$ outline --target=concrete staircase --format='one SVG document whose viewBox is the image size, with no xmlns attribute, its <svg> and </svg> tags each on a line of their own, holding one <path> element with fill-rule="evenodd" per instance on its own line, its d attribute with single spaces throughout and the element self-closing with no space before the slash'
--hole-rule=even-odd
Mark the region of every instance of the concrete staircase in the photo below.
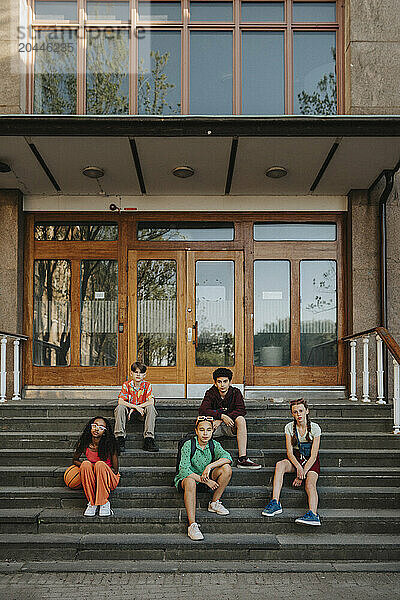
<svg viewBox="0 0 400 600">
<path fill-rule="evenodd" d="M 83 513 L 86 502 L 82 490 L 69 490 L 63 484 L 63 471 L 71 463 L 72 449 L 87 419 L 97 415 L 112 417 L 113 402 L 25 401 L 4 404 L 0 412 L 0 561 L 22 563 L 26 569 L 40 565 L 43 570 L 56 568 L 56 560 L 73 569 L 118 561 L 119 568 L 158 570 L 268 570 L 280 565 L 303 565 L 306 570 L 333 563 L 359 565 L 363 563 L 393 565 L 400 560 L 400 436 L 393 436 L 391 410 L 389 406 L 359 405 L 341 400 L 326 403 L 314 401 L 310 416 L 322 426 L 321 457 L 322 469 L 319 483 L 321 528 L 296 525 L 293 519 L 306 511 L 306 498 L 303 490 L 292 490 L 288 476 L 282 495 L 283 514 L 272 518 L 262 516 L 261 511 L 270 495 L 274 464 L 284 455 L 284 425 L 290 420 L 287 405 L 252 401 L 248 404 L 249 455 L 262 463 L 263 469 L 254 472 L 235 469 L 232 480 L 224 496 L 224 504 L 232 511 L 228 517 L 221 517 L 206 511 L 207 497 L 200 495 L 197 519 L 205 536 L 204 542 L 192 542 L 186 535 L 187 522 L 182 498 L 171 485 L 175 469 L 175 451 L 178 439 L 192 429 L 198 402 L 158 403 L 157 439 L 162 451 L 156 454 L 143 453 L 139 423 L 130 425 L 126 453 L 121 456 L 121 482 L 110 498 L 116 516 L 109 518 L 84 518 Z M 221 443 L 237 457 L 235 440 L 227 439 Z"/>
</svg>

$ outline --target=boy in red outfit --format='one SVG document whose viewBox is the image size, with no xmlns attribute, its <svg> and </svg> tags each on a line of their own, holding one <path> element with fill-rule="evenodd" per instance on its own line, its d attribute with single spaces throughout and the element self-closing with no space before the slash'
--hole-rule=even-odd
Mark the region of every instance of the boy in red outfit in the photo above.
<svg viewBox="0 0 400 600">
<path fill-rule="evenodd" d="M 118 404 L 114 412 L 115 422 L 114 433 L 118 441 L 121 452 L 125 451 L 126 423 L 132 416 L 144 421 L 144 442 L 143 449 L 152 452 L 157 452 L 159 449 L 154 440 L 155 422 L 157 414 L 151 384 L 145 380 L 147 366 L 139 362 L 136 362 L 131 365 L 132 379 L 127 381 L 123 384 L 118 399 Z"/>
</svg>

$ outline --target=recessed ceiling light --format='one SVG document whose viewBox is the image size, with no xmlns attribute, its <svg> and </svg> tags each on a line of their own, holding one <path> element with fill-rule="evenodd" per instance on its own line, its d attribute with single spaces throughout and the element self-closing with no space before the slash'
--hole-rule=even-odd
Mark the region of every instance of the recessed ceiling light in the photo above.
<svg viewBox="0 0 400 600">
<path fill-rule="evenodd" d="M 84 176 L 94 179 L 98 179 L 104 176 L 104 169 L 96 166 L 88 166 L 83 169 L 82 172 Z"/>
<path fill-rule="evenodd" d="M 0 162 L 0 173 L 7 173 L 11 171 L 11 167 L 7 163 L 3 162 Z"/>
<path fill-rule="evenodd" d="M 175 168 L 174 168 L 172 172 L 174 176 L 181 178 L 186 178 L 190 177 L 194 175 L 194 170 L 192 167 L 188 166 L 179 166 Z"/>
<path fill-rule="evenodd" d="M 276 179 L 281 178 L 287 175 L 288 172 L 286 168 L 281 166 L 275 166 L 268 168 L 265 174 L 268 177 Z"/>
</svg>

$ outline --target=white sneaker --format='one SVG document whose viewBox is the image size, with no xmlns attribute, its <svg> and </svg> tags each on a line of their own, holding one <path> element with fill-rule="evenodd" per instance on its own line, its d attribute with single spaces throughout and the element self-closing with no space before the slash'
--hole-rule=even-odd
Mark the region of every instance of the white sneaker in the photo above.
<svg viewBox="0 0 400 600">
<path fill-rule="evenodd" d="M 90 517 L 95 516 L 97 508 L 97 506 L 95 505 L 91 505 L 89 502 L 83 516 L 88 516 Z"/>
<path fill-rule="evenodd" d="M 218 500 L 214 502 L 209 502 L 208 509 L 209 512 L 213 512 L 218 514 L 221 515 L 228 515 L 230 511 L 226 509 L 223 505 L 220 500 Z"/>
<path fill-rule="evenodd" d="M 105 504 L 100 506 L 99 509 L 99 516 L 109 516 L 113 514 L 113 512 L 111 509 L 110 503 L 108 500 Z"/>
<path fill-rule="evenodd" d="M 190 539 L 196 541 L 202 540 L 205 538 L 204 537 L 200 530 L 199 525 L 195 522 L 188 527 L 188 535 Z"/>
</svg>

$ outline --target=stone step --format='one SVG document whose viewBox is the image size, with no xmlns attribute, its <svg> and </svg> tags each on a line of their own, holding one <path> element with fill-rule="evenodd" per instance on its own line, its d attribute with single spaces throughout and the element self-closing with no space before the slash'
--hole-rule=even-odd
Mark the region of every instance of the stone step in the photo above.
<svg viewBox="0 0 400 600">
<path fill-rule="evenodd" d="M 208 533 L 202 542 L 194 542 L 183 534 L 112 534 L 108 533 L 83 535 L 79 534 L 6 534 L 0 536 L 0 560 L 17 561 L 25 561 L 62 560 L 74 560 L 78 566 L 80 560 L 95 560 L 109 558 L 113 560 L 145 560 L 152 561 L 191 560 L 195 561 L 204 560 L 294 560 L 301 556 L 303 560 L 369 560 L 394 561 L 400 559 L 400 542 L 397 535 L 352 534 L 328 534 L 318 531 L 307 535 L 303 532 L 292 534 L 220 534 Z"/>
<path fill-rule="evenodd" d="M 375 471 L 375 475 L 379 476 L 378 470 L 395 467 L 400 464 L 400 450 L 370 449 L 322 449 L 320 451 L 321 462 L 324 466 L 353 467 L 358 468 L 367 467 Z M 73 451 L 70 440 L 64 441 L 70 445 L 64 448 L 49 449 L 47 440 L 37 440 L 38 444 L 46 442 L 44 447 L 28 447 L 24 439 L 24 449 L 12 448 L 1 449 L 0 457 L 0 466 L 60 466 L 65 468 L 71 464 Z M 176 463 L 176 450 L 171 449 L 167 450 L 162 449 L 157 453 L 148 453 L 140 449 L 129 449 L 119 457 L 120 465 L 126 467 L 139 465 L 143 467 L 155 466 L 159 469 L 166 467 L 174 467 Z M 272 466 L 279 460 L 285 457 L 285 449 L 282 447 L 274 449 L 261 449 L 249 448 L 248 454 L 263 465 Z M 232 458 L 237 458 L 237 449 L 231 449 Z M 33 445 L 35 440 L 30 440 Z M 17 437 L 13 441 L 17 442 Z"/>
<path fill-rule="evenodd" d="M 319 481 L 322 486 L 351 487 L 365 487 L 384 486 L 393 487 L 400 486 L 400 468 L 385 468 L 380 470 L 379 477 L 376 477 L 376 470 L 368 467 L 354 469 L 354 467 L 322 467 Z M 9 467 L 0 467 L 0 486 L 41 486 L 45 487 L 64 486 L 63 475 L 66 467 L 52 466 L 14 466 L 11 471 Z M 120 486 L 126 487 L 134 485 L 138 487 L 161 486 L 167 486 L 171 484 L 175 475 L 175 467 L 165 467 L 161 468 L 154 467 L 120 467 L 121 479 Z M 233 473 L 231 484 L 237 486 L 266 485 L 272 483 L 274 472 L 274 466 L 268 466 L 255 471 L 233 468 Z M 291 485 L 294 475 L 288 475 L 285 479 L 287 486 Z"/>
<path fill-rule="evenodd" d="M 41 432 L 55 432 L 74 431 L 77 436 L 87 423 L 87 419 L 80 416 L 32 416 L 28 418 L 20 416 L 14 417 L 0 416 L 0 431 Z M 393 421 L 389 416 L 381 417 L 352 417 L 344 419 L 340 417 L 320 417 L 318 423 L 321 427 L 323 432 L 369 432 L 373 433 L 380 432 L 392 433 Z M 283 433 L 285 425 L 290 420 L 287 415 L 277 416 L 264 415 L 257 417 L 250 416 L 246 419 L 249 432 L 254 433 L 272 432 Z M 157 420 L 157 435 L 168 433 L 178 433 L 181 437 L 193 429 L 194 419 L 186 417 L 160 416 Z M 141 432 L 143 427 L 141 423 L 133 422 L 128 424 L 128 432 Z"/>
<path fill-rule="evenodd" d="M 113 517 L 108 518 L 96 517 L 90 518 L 84 517 L 81 510 L 70 510 L 32 509 L 28 510 L 0 509 L 0 534 L 11 533 L 78 533 L 82 534 L 105 533 L 158 533 L 185 534 L 187 530 L 187 520 L 185 510 L 181 508 L 171 509 L 133 509 L 115 508 Z M 272 518 L 263 516 L 260 509 L 233 508 L 228 516 L 222 517 L 202 509 L 197 511 L 196 518 L 201 525 L 204 534 L 212 533 L 225 534 L 256 533 L 271 534 L 298 533 L 300 526 L 293 521 L 302 514 L 301 510 L 285 509 L 283 513 Z M 366 534 L 390 534 L 399 529 L 400 523 L 400 510 L 362 509 L 320 509 L 320 515 L 324 534 L 353 533 Z M 303 528 L 304 536 L 312 534 L 313 528 Z"/>
<path fill-rule="evenodd" d="M 86 503 L 82 490 L 71 490 L 65 487 L 30 487 L 9 486 L 0 488 L 0 505 L 5 508 L 79 508 L 83 510 Z M 396 487 L 353 487 L 319 486 L 318 491 L 322 508 L 363 508 L 367 506 L 372 509 L 380 508 L 391 509 L 397 509 L 400 504 L 400 489 Z M 183 506 L 183 497 L 173 486 L 150 486 L 146 487 L 118 486 L 110 498 L 113 506 L 117 508 L 171 508 Z M 224 494 L 224 502 L 228 508 L 257 508 L 262 509 L 271 494 L 271 486 L 239 486 L 229 485 Z M 285 486 L 282 493 L 282 502 L 285 507 L 303 509 L 306 505 L 306 498 L 304 490 L 296 490 Z M 206 507 L 209 499 L 209 494 L 199 494 L 199 507 Z"/>
<path fill-rule="evenodd" d="M 117 401 L 110 402 L 72 403 L 52 401 L 36 403 L 31 400 L 23 401 L 11 401 L 1 405 L 1 415 L 8 417 L 68 417 L 73 416 L 82 418 L 87 420 L 93 416 L 99 414 L 111 419 Z M 309 403 L 312 420 L 329 416 L 338 418 L 365 417 L 371 418 L 384 416 L 391 417 L 392 411 L 392 405 L 383 405 L 348 402 L 338 404 L 325 404 Z M 159 417 L 184 417 L 195 420 L 201 402 L 197 399 L 190 401 L 170 404 L 160 401 L 156 404 Z M 246 401 L 247 417 L 268 416 L 282 416 L 290 418 L 289 403 L 257 402 Z"/>
<path fill-rule="evenodd" d="M 78 435 L 75 431 L 63 432 L 55 432 L 51 431 L 41 432 L 29 432 L 14 430 L 15 431 L 0 432 L 0 448 L 18 448 L 22 446 L 26 448 L 71 448 L 75 445 Z M 328 432 L 323 434 L 321 441 L 322 446 L 326 449 L 331 448 L 355 449 L 364 448 L 370 448 L 394 450 L 400 448 L 400 436 L 396 436 L 390 433 L 368 433 L 362 432 L 332 433 Z M 277 433 L 265 432 L 261 433 L 248 433 L 248 445 L 252 448 L 264 449 L 281 448 L 284 441 L 283 432 Z M 182 436 L 178 433 L 164 433 L 156 436 L 158 444 L 162 449 L 176 449 L 178 442 Z M 140 448 L 144 442 L 141 433 L 128 433 L 126 446 L 130 449 Z M 237 443 L 235 438 L 226 437 L 221 439 L 223 446 L 228 449 L 236 448 Z"/>
<path fill-rule="evenodd" d="M 398 573 L 400 569 L 400 563 L 396 561 L 369 561 L 355 560 L 351 561 L 343 560 L 320 560 L 306 561 L 301 559 L 294 560 L 280 560 L 258 561 L 242 560 L 236 561 L 210 560 L 196 561 L 190 560 L 170 561 L 120 560 L 80 560 L 78 565 L 75 561 L 50 561 L 0 562 L 0 572 L 17 574 L 22 572 L 35 574 L 42 573 L 72 573 L 79 566 L 79 573 L 100 573 L 104 574 L 115 573 L 125 574 L 129 573 L 152 573 L 156 575 L 163 573 L 175 574 L 198 573 L 216 574 L 237 573 L 283 573 L 282 577 L 287 577 L 289 573 L 354 573 L 358 575 L 362 573 L 373 574 L 383 573 L 385 578 L 390 573 Z M 254 582 L 258 583 L 256 577 Z"/>
</svg>

